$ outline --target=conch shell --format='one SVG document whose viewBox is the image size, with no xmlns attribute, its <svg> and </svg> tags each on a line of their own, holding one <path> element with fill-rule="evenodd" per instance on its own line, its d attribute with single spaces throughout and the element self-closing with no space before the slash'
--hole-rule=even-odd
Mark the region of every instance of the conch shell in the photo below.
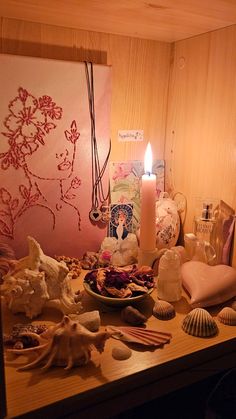
<svg viewBox="0 0 236 419">
<path fill-rule="evenodd" d="M 38 335 L 31 333 L 25 334 L 33 337 L 39 341 L 39 346 L 31 348 L 18 350 L 16 349 L 10 349 L 7 351 L 19 355 L 26 355 L 33 352 L 40 352 L 42 353 L 32 362 L 18 369 L 20 370 L 27 370 L 44 364 L 43 369 L 47 369 L 52 366 L 59 366 L 64 367 L 65 370 L 68 370 L 75 366 L 79 366 L 87 364 L 91 358 L 91 352 L 94 347 L 99 353 L 103 352 L 106 340 L 110 337 L 110 334 L 106 332 L 91 332 L 83 326 L 77 322 L 72 321 L 68 316 L 64 316 L 61 322 L 50 328 L 44 333 Z"/>
<path fill-rule="evenodd" d="M 52 258 L 44 254 L 38 242 L 33 238 L 28 236 L 29 251 L 29 255 L 17 261 L 12 269 L 3 277 L 3 284 L 1 288 L 9 308 L 13 313 L 24 312 L 28 318 L 32 318 L 38 316 L 42 311 L 44 306 L 48 306 L 57 308 L 63 312 L 63 314 L 76 313 L 80 312 L 82 308 L 80 301 L 81 297 L 72 291 L 68 274 L 69 271 L 64 262 L 59 262 Z"/>
</svg>

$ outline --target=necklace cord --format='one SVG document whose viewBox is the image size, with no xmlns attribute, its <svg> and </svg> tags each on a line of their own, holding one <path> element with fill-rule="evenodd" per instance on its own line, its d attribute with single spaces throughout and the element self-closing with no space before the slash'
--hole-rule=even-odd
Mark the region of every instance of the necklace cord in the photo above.
<svg viewBox="0 0 236 419">
<path fill-rule="evenodd" d="M 99 202 L 104 203 L 108 198 L 110 193 L 110 189 L 108 186 L 108 191 L 106 195 L 104 193 L 102 179 L 106 169 L 111 151 L 111 139 L 109 145 L 109 149 L 102 168 L 100 165 L 98 149 L 96 135 L 95 112 L 94 97 L 94 87 L 93 62 L 85 62 L 85 69 L 87 85 L 88 94 L 89 108 L 91 128 L 91 144 L 92 166 L 92 209 L 95 209 L 99 207 Z"/>
</svg>

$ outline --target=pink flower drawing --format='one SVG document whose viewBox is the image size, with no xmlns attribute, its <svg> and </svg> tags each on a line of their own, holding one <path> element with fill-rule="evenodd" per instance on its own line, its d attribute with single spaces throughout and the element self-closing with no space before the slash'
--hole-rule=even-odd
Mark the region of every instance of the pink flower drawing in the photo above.
<svg viewBox="0 0 236 419">
<path fill-rule="evenodd" d="M 1 168 L 5 171 L 11 164 L 16 168 L 24 165 L 25 156 L 30 155 L 37 150 L 40 144 L 45 145 L 44 138 L 51 130 L 56 128 L 54 121 L 62 118 L 62 108 L 56 105 L 53 101 L 51 97 L 44 95 L 38 99 L 27 91 L 27 90 L 21 87 L 18 90 L 18 95 L 12 100 L 10 102 L 8 107 L 9 113 L 4 122 L 7 132 L 2 132 L 3 135 L 8 138 L 9 150 L 5 153 L 0 153 L 0 159 L 2 159 Z"/>
</svg>

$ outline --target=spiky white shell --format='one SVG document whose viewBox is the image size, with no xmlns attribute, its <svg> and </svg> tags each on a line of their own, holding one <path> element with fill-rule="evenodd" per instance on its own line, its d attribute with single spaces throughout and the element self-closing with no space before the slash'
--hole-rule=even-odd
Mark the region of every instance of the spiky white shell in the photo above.
<svg viewBox="0 0 236 419">
<path fill-rule="evenodd" d="M 79 366 L 87 364 L 91 357 L 91 351 L 95 348 L 99 353 L 103 352 L 106 340 L 110 337 L 109 333 L 100 331 L 96 332 L 91 332 L 79 323 L 70 319 L 68 316 L 64 316 L 61 322 L 51 327 L 40 335 L 33 333 L 23 333 L 38 340 L 39 345 L 35 347 L 23 349 L 9 349 L 8 352 L 20 355 L 26 355 L 35 352 L 39 353 L 38 357 L 33 361 L 19 368 L 19 370 L 27 370 L 41 365 L 45 370 L 52 366 L 59 366 L 63 367 L 67 370 L 75 366 Z"/>
<path fill-rule="evenodd" d="M 157 300 L 154 305 L 153 310 L 153 315 L 159 319 L 164 320 L 168 320 L 173 318 L 174 316 L 175 318 L 175 311 L 174 306 L 170 303 L 164 300 Z"/>
<path fill-rule="evenodd" d="M 212 316 L 211 316 L 209 312 L 202 308 L 196 308 L 187 314 L 182 323 L 182 329 L 188 334 L 199 337 L 208 337 L 216 335 L 218 331 L 218 328 L 216 323 Z"/>
<path fill-rule="evenodd" d="M 19 260 L 14 262 L 14 267 L 7 272 L 3 277 L 3 285 L 1 285 L 1 289 L 9 309 L 14 313 L 24 313 L 27 317 L 32 318 L 36 317 L 42 312 L 44 307 L 54 307 L 62 311 L 64 314 L 77 313 L 81 311 L 82 307 L 80 300 L 81 296 L 76 294 L 72 289 L 68 273 L 69 271 L 64 262 L 59 262 L 49 256 L 45 255 L 38 242 L 33 238 L 28 235 L 29 255 Z"/>
<path fill-rule="evenodd" d="M 236 325 L 236 311 L 231 307 L 224 307 L 218 314 L 218 316 L 217 316 L 220 322 L 226 325 L 230 325 L 231 326 Z"/>
</svg>

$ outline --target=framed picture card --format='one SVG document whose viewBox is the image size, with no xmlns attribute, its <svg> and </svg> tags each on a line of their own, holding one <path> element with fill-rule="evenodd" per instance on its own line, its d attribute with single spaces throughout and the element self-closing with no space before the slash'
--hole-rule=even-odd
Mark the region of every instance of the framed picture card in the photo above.
<svg viewBox="0 0 236 419">
<path fill-rule="evenodd" d="M 128 233 L 132 233 L 133 211 L 133 205 L 134 204 L 131 203 L 127 204 L 111 204 L 110 209 L 109 237 L 114 237 L 119 240 L 123 240 L 127 237 Z"/>
<path fill-rule="evenodd" d="M 110 162 L 109 168 L 110 178 L 111 204 L 128 204 L 132 202 L 133 211 L 132 230 L 134 233 L 139 225 L 140 217 L 140 195 L 141 177 L 144 172 L 144 165 L 143 161 L 136 160 L 132 161 L 128 161 Z M 155 160 L 153 163 L 153 172 L 156 176 L 157 181 L 156 187 L 157 199 L 162 191 L 164 193 L 164 160 Z"/>
</svg>

